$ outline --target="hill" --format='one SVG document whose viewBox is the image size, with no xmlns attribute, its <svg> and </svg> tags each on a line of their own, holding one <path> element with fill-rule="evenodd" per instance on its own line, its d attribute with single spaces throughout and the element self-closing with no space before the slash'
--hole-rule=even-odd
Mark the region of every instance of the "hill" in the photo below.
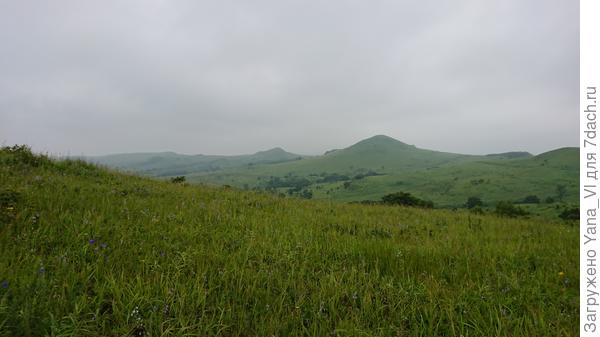
<svg viewBox="0 0 600 337">
<path fill-rule="evenodd" d="M 378 200 L 386 194 L 400 191 L 409 192 L 423 199 L 431 200 L 439 207 L 463 207 L 467 199 L 472 196 L 481 197 L 489 207 L 502 200 L 518 201 L 533 193 L 542 200 L 559 199 L 564 203 L 578 203 L 579 152 L 577 148 L 563 148 L 535 156 L 525 152 L 513 152 L 479 156 L 448 153 L 420 149 L 386 136 L 376 136 L 357 143 L 349 147 L 323 155 L 292 162 L 222 170 L 209 173 L 197 173 L 188 175 L 189 181 L 211 184 L 225 184 L 243 188 L 276 189 L 283 193 L 310 195 L 314 198 L 344 201 Z M 533 207 L 534 212 L 555 214 L 559 211 L 555 203 Z M 559 197 L 557 190 L 559 185 L 565 187 L 565 193 Z M 305 192 L 297 193 L 298 182 L 303 182 L 300 187 Z"/>
<path fill-rule="evenodd" d="M 80 158 L 88 161 L 114 168 L 141 173 L 141 174 L 153 176 L 169 176 L 184 175 L 192 173 L 207 172 L 250 165 L 275 163 L 298 160 L 304 156 L 287 152 L 280 148 L 274 148 L 266 151 L 261 151 L 251 155 L 228 156 L 214 155 L 184 155 L 171 152 L 147 153 L 137 153 L 119 154 Z"/>
<path fill-rule="evenodd" d="M 267 193 L 169 183 L 109 171 L 81 161 L 56 161 L 32 154 L 26 147 L 1 148 L 0 154 L 0 334 L 32 336 L 132 336 L 189 335 L 214 336 L 375 336 L 517 336 L 578 335 L 579 285 L 578 229 L 567 224 L 529 219 L 509 219 L 445 210 L 426 210 L 398 207 L 352 205 L 278 197 Z"/>
<path fill-rule="evenodd" d="M 326 156 L 314 158 L 312 162 L 305 162 L 306 167 L 312 165 L 324 168 L 326 172 L 353 173 L 356 169 L 373 170 L 379 170 L 387 172 L 394 171 L 401 171 L 422 169 L 433 166 L 445 164 L 470 158 L 471 156 L 418 149 L 413 145 L 409 145 L 384 135 L 379 135 L 361 141 L 347 148 L 333 152 Z M 295 167 L 301 166 L 300 162 Z"/>
</svg>

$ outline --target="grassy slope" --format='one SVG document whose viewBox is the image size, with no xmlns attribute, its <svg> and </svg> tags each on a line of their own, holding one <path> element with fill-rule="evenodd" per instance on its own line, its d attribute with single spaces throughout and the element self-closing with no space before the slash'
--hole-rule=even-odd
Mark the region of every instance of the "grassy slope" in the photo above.
<svg viewBox="0 0 600 337">
<path fill-rule="evenodd" d="M 309 336 L 578 336 L 578 229 L 564 224 L 495 218 L 441 210 L 427 211 L 397 207 L 346 205 L 320 201 L 305 201 L 236 190 L 177 185 L 114 173 L 76 162 L 27 162 L 6 150 L 0 152 L 1 225 L 0 230 L 0 335 L 57 336 L 138 335 Z"/>
<path fill-rule="evenodd" d="M 361 181 L 356 181 L 348 189 L 338 188 L 331 197 L 341 200 L 379 199 L 383 194 L 401 190 L 412 192 L 421 197 L 429 199 L 443 206 L 457 206 L 463 204 L 469 196 L 477 196 L 490 204 L 502 200 L 516 200 L 532 194 L 537 195 L 541 198 L 556 197 L 556 185 L 561 184 L 567 186 L 567 194 L 564 200 L 576 203 L 578 199 L 578 159 L 579 151 L 575 148 L 567 148 L 525 159 L 501 160 L 479 160 L 402 174 L 391 174 L 367 178 Z M 320 190 L 327 190 L 327 185 Z M 326 197 L 322 194 L 316 196 Z"/>
</svg>

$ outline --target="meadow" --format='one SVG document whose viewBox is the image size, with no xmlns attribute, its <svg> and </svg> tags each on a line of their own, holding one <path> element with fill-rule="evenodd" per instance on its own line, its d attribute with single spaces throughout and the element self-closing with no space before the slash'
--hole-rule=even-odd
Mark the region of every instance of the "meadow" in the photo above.
<svg viewBox="0 0 600 337">
<path fill-rule="evenodd" d="M 59 161 L 31 153 L 25 146 L 0 149 L 0 335 L 16 336 L 577 336 L 579 317 L 578 226 L 572 223 L 535 218 L 512 219 L 471 213 L 465 210 L 428 210 L 377 205 L 352 205 L 323 200 L 306 200 L 232 188 L 187 185 L 123 174 L 76 160 Z"/>
</svg>

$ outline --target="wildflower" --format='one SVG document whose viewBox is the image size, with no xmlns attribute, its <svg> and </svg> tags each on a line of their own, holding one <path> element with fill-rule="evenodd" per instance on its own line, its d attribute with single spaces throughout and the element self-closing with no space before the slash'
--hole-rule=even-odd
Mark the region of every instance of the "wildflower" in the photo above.
<svg viewBox="0 0 600 337">
<path fill-rule="evenodd" d="M 0 284 L 1 287 L 5 289 L 7 289 L 9 286 L 9 282 L 7 280 L 3 280 Z"/>
<path fill-rule="evenodd" d="M 15 210 L 14 209 L 14 207 L 10 206 L 5 208 L 9 211 Z"/>
<path fill-rule="evenodd" d="M 43 267 L 40 267 L 39 272 L 41 274 L 45 273 L 46 270 L 45 267 L 41 266 Z"/>
<path fill-rule="evenodd" d="M 565 273 L 561 271 L 561 272 L 558 273 L 559 278 L 560 277 L 564 277 Z"/>
<path fill-rule="evenodd" d="M 89 242 L 90 245 L 92 245 L 97 241 L 94 239 L 90 239 Z"/>
<path fill-rule="evenodd" d="M 130 315 L 130 317 L 132 317 L 137 320 L 140 321 L 141 319 L 140 311 L 138 306 L 135 306 Z"/>
</svg>

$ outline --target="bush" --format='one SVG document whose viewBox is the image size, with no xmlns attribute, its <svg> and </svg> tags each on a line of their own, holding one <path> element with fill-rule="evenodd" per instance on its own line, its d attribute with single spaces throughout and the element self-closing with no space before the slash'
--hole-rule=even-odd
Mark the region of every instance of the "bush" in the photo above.
<svg viewBox="0 0 600 337">
<path fill-rule="evenodd" d="M 580 218 L 580 211 L 579 207 L 571 207 L 565 209 L 559 214 L 559 218 L 563 219 L 564 220 L 579 220 Z"/>
<path fill-rule="evenodd" d="M 483 204 L 482 200 L 478 197 L 469 197 L 465 205 L 468 209 L 471 209 L 475 207 L 480 207 L 480 209 L 483 205 Z"/>
<path fill-rule="evenodd" d="M 521 208 L 517 206 L 513 205 L 513 203 L 509 201 L 501 201 L 497 203 L 495 213 L 500 216 L 513 217 L 523 216 L 528 214 L 526 211 Z"/>
<path fill-rule="evenodd" d="M 555 201 L 553 197 L 548 197 L 545 199 L 545 203 L 550 204 L 554 203 Z"/>
<path fill-rule="evenodd" d="M 433 202 L 431 201 L 420 199 L 413 196 L 409 193 L 403 192 L 399 192 L 395 193 L 389 194 L 382 197 L 382 203 L 390 205 L 399 205 L 415 207 L 428 208 L 433 208 L 434 206 Z"/>
<path fill-rule="evenodd" d="M 538 196 L 534 195 L 527 195 L 522 201 L 522 203 L 527 204 L 539 204 L 540 202 L 540 200 Z"/>
<path fill-rule="evenodd" d="M 34 167 L 38 167 L 44 165 L 51 164 L 52 162 L 47 156 L 39 154 L 34 154 L 29 146 L 25 145 L 15 145 L 11 147 L 2 147 L 0 150 L 5 153 L 9 155 L 5 160 L 6 160 L 8 164 L 13 164 L 24 165 Z"/>
<path fill-rule="evenodd" d="M 318 180 L 317 183 L 331 183 L 341 181 L 345 181 L 350 180 L 350 177 L 346 176 L 347 175 L 342 175 L 335 173 L 327 175 L 326 175 L 321 178 L 323 179 Z"/>
<path fill-rule="evenodd" d="M 185 176 L 178 176 L 173 178 L 172 178 L 169 180 L 173 183 L 184 183 L 186 180 Z"/>
<path fill-rule="evenodd" d="M 299 195 L 303 198 L 308 199 L 312 199 L 313 195 L 312 191 L 310 190 L 303 190 L 301 194 Z"/>
<path fill-rule="evenodd" d="M 371 170 L 370 170 L 365 173 L 360 173 L 354 176 L 353 179 L 358 180 L 368 177 L 375 176 L 383 175 L 381 174 Z"/>
</svg>

